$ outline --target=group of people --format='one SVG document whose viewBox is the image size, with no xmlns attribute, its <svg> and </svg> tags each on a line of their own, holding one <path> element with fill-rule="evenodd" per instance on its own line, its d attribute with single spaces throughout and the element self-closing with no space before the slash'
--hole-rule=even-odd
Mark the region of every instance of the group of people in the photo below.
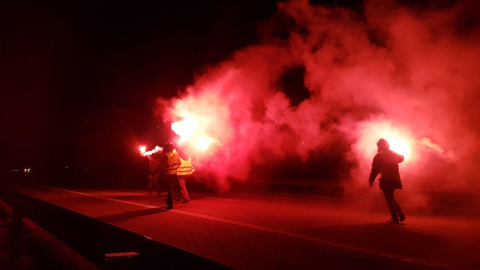
<svg viewBox="0 0 480 270">
<path fill-rule="evenodd" d="M 190 201 L 190 198 L 185 183 L 185 177 L 189 174 L 177 176 L 177 171 L 182 164 L 177 151 L 172 143 L 168 143 L 164 145 L 163 150 L 146 156 L 149 158 L 149 191 L 150 195 L 155 187 L 158 196 L 160 195 L 162 190 L 162 186 L 164 186 L 167 192 L 167 196 L 165 202 L 167 205 L 167 209 L 173 209 L 173 197 L 174 189 L 180 190 L 180 194 L 177 193 L 177 202 L 186 203 Z"/>
<path fill-rule="evenodd" d="M 398 164 L 404 161 L 404 156 L 390 150 L 388 140 L 381 139 L 377 142 L 378 152 L 373 160 L 371 172 L 369 178 L 369 183 L 371 187 L 378 174 L 380 174 L 379 185 L 384 194 L 387 205 L 391 215 L 390 223 L 397 224 L 404 221 L 405 217 L 399 205 L 394 198 L 394 193 L 395 189 L 402 189 Z M 166 188 L 167 192 L 167 196 L 165 200 L 168 209 L 173 209 L 173 192 L 174 188 L 180 189 L 181 199 L 179 195 L 176 200 L 185 203 L 190 201 L 184 178 L 177 175 L 179 168 L 182 163 L 176 150 L 172 143 L 168 143 L 163 146 L 163 151 L 147 155 L 150 161 L 149 184 L 149 193 L 151 194 L 154 187 L 157 189 L 157 195 L 160 195 L 162 183 Z M 191 169 L 187 175 L 194 171 L 192 166 Z"/>
</svg>

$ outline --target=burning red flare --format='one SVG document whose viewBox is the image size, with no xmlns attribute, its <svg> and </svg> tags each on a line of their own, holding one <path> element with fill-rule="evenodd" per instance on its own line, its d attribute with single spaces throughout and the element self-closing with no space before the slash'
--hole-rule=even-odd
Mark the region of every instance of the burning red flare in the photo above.
<svg viewBox="0 0 480 270">
<path fill-rule="evenodd" d="M 146 151 L 146 146 L 141 146 L 140 148 L 139 146 L 140 154 L 143 156 L 149 156 L 155 153 L 164 150 L 161 147 L 157 146 L 153 149 L 149 151 Z"/>
<path fill-rule="evenodd" d="M 385 139 L 389 142 L 391 150 L 404 156 L 405 160 L 408 160 L 411 154 L 411 149 L 410 145 L 408 141 L 395 134 L 386 134 L 382 137 Z"/>
<path fill-rule="evenodd" d="M 206 132 L 206 125 L 200 126 L 199 122 L 195 116 L 189 113 L 185 115 L 183 120 L 172 123 L 171 128 L 176 134 L 180 136 L 178 144 L 188 144 L 195 147 L 199 151 L 204 151 L 208 149 L 214 141 Z"/>
<path fill-rule="evenodd" d="M 194 134 L 198 127 L 198 123 L 195 119 L 194 117 L 189 114 L 188 113 L 183 120 L 172 123 L 171 128 L 176 134 L 180 136 L 180 139 L 186 141 L 191 138 Z"/>
<path fill-rule="evenodd" d="M 364 153 L 366 160 L 370 161 L 371 158 L 375 155 L 376 147 L 376 143 L 381 137 L 388 141 L 391 150 L 404 156 L 406 163 L 412 158 L 412 145 L 415 141 L 409 131 L 396 127 L 390 121 L 379 120 L 381 121 L 373 121 L 363 124 L 360 131 L 361 135 L 357 147 L 360 153 Z"/>
<path fill-rule="evenodd" d="M 206 137 L 202 137 L 198 139 L 197 138 L 196 145 L 197 149 L 201 151 L 207 150 L 210 145 L 212 142 L 212 140 L 210 138 Z"/>
</svg>

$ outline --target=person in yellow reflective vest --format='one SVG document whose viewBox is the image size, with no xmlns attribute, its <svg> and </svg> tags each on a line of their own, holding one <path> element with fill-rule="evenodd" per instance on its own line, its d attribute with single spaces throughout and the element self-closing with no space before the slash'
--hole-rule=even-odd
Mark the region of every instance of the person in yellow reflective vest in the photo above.
<svg viewBox="0 0 480 270">
<path fill-rule="evenodd" d="M 185 183 L 186 178 L 187 178 L 193 174 L 194 170 L 194 169 L 191 163 L 191 157 L 187 160 L 183 160 L 182 158 L 178 158 L 180 159 L 180 165 L 177 169 L 177 175 L 179 180 L 179 184 L 182 197 L 182 199 L 181 203 L 186 203 L 190 201 L 190 199 Z"/>
<path fill-rule="evenodd" d="M 164 180 L 167 191 L 167 197 L 165 201 L 167 205 L 167 209 L 173 209 L 173 188 L 178 182 L 177 169 L 180 164 L 180 160 L 177 151 L 172 143 L 166 143 L 163 148 L 163 152 L 159 155 L 160 163 L 158 169 Z"/>
</svg>

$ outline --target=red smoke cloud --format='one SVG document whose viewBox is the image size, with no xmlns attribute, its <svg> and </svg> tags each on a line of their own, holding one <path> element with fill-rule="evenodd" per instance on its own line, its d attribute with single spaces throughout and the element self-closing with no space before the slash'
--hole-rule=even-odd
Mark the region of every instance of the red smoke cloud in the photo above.
<svg viewBox="0 0 480 270">
<path fill-rule="evenodd" d="M 210 174 L 221 189 L 227 189 L 232 179 L 242 181 L 252 176 L 252 169 L 283 160 L 306 162 L 323 153 L 329 154 L 334 144 L 342 144 L 341 157 L 351 170 L 342 175 L 347 179 L 355 179 L 366 183 L 369 168 L 376 149 L 375 143 L 380 137 L 397 136 L 408 142 L 411 148 L 410 158 L 400 168 L 407 185 L 433 189 L 480 189 L 477 179 L 480 175 L 477 168 L 479 163 L 480 109 L 478 103 L 480 96 L 480 29 L 479 19 L 480 5 L 477 1 L 463 1 L 447 6 L 402 6 L 394 1 L 378 0 L 364 1 L 364 11 L 360 12 L 339 7 L 331 8 L 311 5 L 307 0 L 293 0 L 278 4 L 278 13 L 265 27 L 265 38 L 260 44 L 247 47 L 234 53 L 232 58 L 211 68 L 174 100 L 159 100 L 158 109 L 165 121 L 180 121 L 189 115 L 195 117 L 200 127 L 197 132 L 214 140 L 208 150 L 202 152 L 195 150 L 191 141 L 179 141 L 179 145 L 194 157 L 194 166 Z M 304 84 L 311 96 L 294 107 L 279 81 L 285 72 L 293 68 L 305 69 Z"/>
</svg>

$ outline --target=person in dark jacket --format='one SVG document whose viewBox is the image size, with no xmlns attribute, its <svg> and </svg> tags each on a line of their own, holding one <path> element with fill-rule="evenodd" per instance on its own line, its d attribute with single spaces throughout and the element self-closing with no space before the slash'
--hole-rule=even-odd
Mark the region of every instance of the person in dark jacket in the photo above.
<svg viewBox="0 0 480 270">
<path fill-rule="evenodd" d="M 378 174 L 380 174 L 379 183 L 380 189 L 383 191 L 386 202 L 391 214 L 391 218 L 390 223 L 395 224 L 405 220 L 405 216 L 400 207 L 394 198 L 394 189 L 402 189 L 402 184 L 400 179 L 399 168 L 398 164 L 404 161 L 404 156 L 390 150 L 388 141 L 382 138 L 377 143 L 378 151 L 373 160 L 371 172 L 369 178 L 369 183 L 371 187 Z"/>
<path fill-rule="evenodd" d="M 157 169 L 160 165 L 160 161 L 156 154 L 152 155 L 146 155 L 146 156 L 149 160 L 149 175 L 148 190 L 148 194 L 152 194 L 155 188 L 158 197 L 161 193 L 161 187 L 160 183 L 161 179 L 160 178 L 160 174 Z"/>
</svg>

